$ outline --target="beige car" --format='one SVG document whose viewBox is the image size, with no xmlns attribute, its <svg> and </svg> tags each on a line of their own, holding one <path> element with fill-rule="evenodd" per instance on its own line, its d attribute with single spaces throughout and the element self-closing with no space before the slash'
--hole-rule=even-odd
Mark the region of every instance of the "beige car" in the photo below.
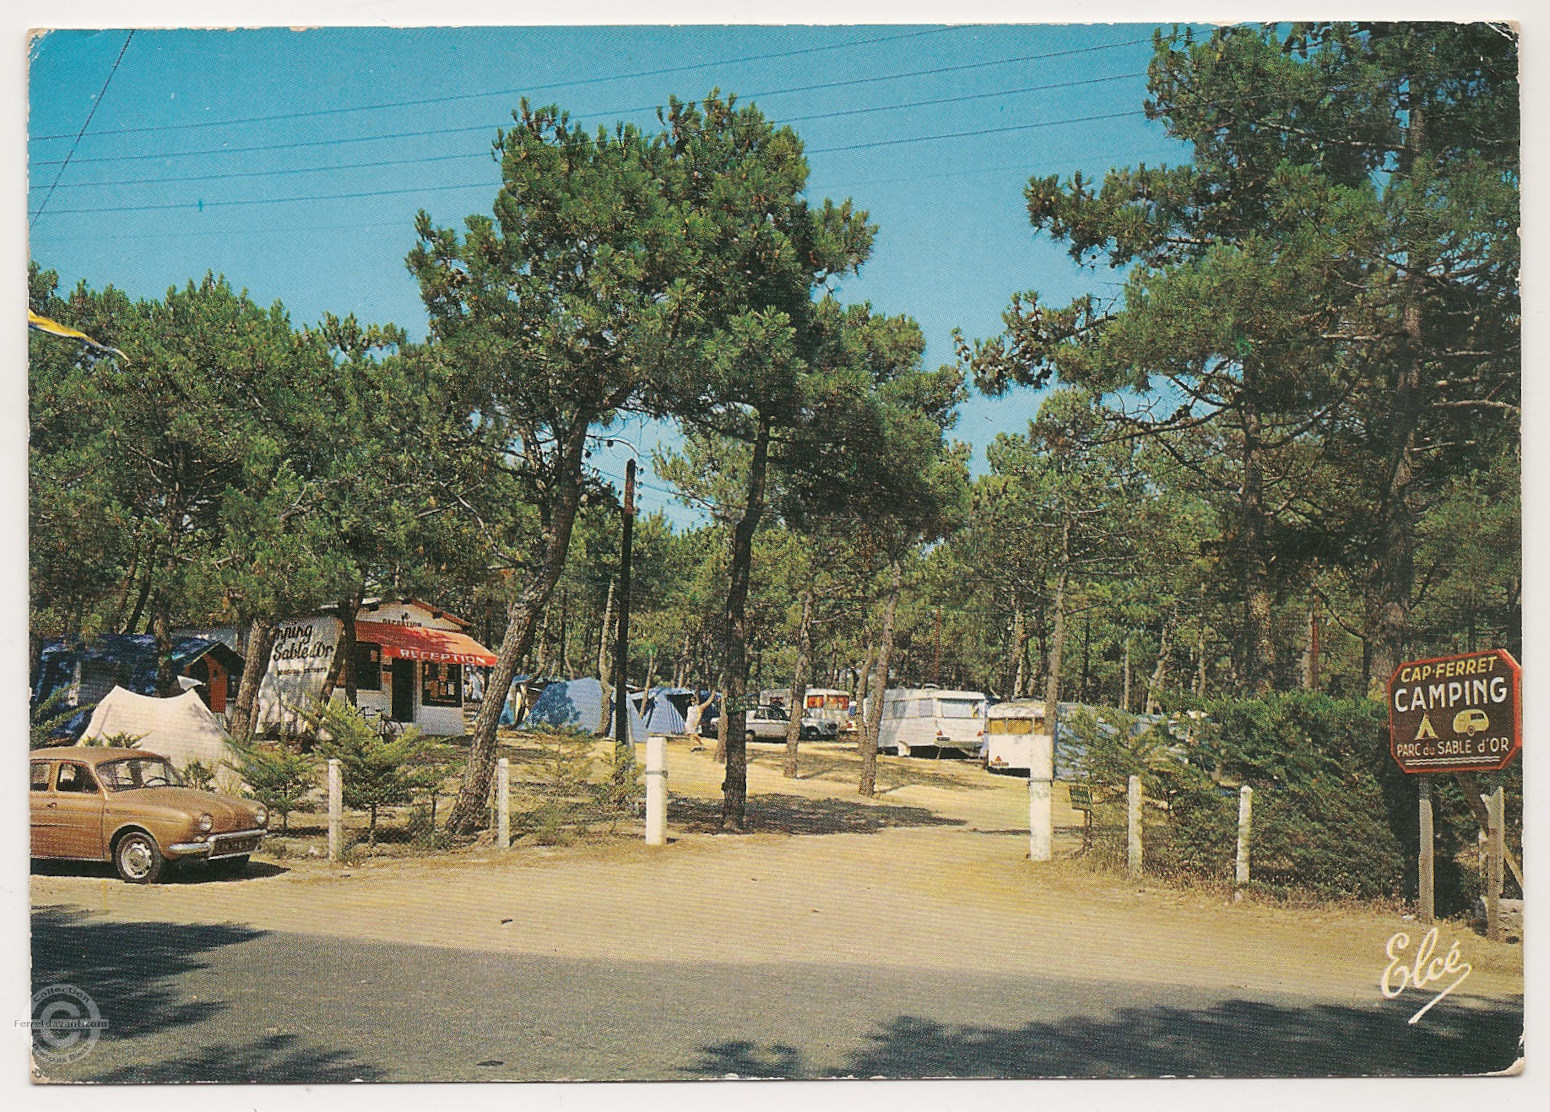
<svg viewBox="0 0 1550 1112">
<path fill-rule="evenodd" d="M 260 844 L 267 824 L 267 811 L 261 804 L 190 788 L 167 759 L 138 749 L 90 747 L 60 747 L 31 750 L 31 854 L 32 858 L 113 862 L 121 878 L 132 883 L 155 883 L 168 864 L 188 860 L 205 861 L 226 874 L 240 874 Z"/>
</svg>

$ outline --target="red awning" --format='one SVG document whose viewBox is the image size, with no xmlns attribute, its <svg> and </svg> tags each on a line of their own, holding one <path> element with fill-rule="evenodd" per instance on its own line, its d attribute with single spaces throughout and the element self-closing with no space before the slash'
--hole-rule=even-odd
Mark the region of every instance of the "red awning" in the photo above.
<svg viewBox="0 0 1550 1112">
<path fill-rule="evenodd" d="M 384 659 L 399 658 L 443 663 L 455 663 L 493 667 L 496 663 L 496 656 L 471 638 L 457 631 L 357 620 L 355 627 L 357 640 L 376 643 L 381 646 Z"/>
</svg>

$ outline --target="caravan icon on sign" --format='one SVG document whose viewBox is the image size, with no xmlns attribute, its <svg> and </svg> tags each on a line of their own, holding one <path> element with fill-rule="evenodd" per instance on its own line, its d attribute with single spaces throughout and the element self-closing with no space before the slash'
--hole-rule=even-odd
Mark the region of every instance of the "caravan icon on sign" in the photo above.
<svg viewBox="0 0 1550 1112">
<path fill-rule="evenodd" d="M 1509 652 L 1497 649 L 1451 657 L 1403 663 L 1395 672 L 1388 686 L 1391 754 L 1405 772 L 1418 774 L 1500 770 L 1510 763 L 1521 747 L 1521 669 Z"/>
</svg>

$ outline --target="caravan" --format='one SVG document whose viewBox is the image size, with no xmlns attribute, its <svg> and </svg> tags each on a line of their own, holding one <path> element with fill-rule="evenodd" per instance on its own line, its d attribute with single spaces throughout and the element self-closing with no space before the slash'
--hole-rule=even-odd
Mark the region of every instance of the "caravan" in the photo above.
<svg viewBox="0 0 1550 1112">
<path fill-rule="evenodd" d="M 899 756 L 909 756 L 912 749 L 917 747 L 950 748 L 974 752 L 982 742 L 986 697 L 982 692 L 931 688 L 919 689 L 890 689 L 885 692 L 878 738 L 878 751 L 891 750 Z"/>
<path fill-rule="evenodd" d="M 1053 775 L 1053 740 L 1046 718 L 1045 702 L 1039 700 L 1016 699 L 991 706 L 987 710 L 985 728 L 985 756 L 987 769 L 992 772 L 1019 772 L 1027 776 L 1033 767 L 1042 770 L 1039 779 L 1050 779 Z"/>
</svg>

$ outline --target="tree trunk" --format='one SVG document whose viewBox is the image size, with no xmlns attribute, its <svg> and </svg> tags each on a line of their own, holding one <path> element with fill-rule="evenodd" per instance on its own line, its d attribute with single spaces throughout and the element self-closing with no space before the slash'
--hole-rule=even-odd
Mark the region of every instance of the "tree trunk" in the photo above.
<svg viewBox="0 0 1550 1112">
<path fill-rule="evenodd" d="M 485 698 L 473 727 L 469 755 L 458 797 L 448 818 L 447 830 L 462 835 L 472 834 L 487 818 L 486 804 L 495 763 L 498 721 L 518 662 L 530 651 L 538 621 L 554 588 L 563 573 L 581 490 L 580 476 L 587 431 L 586 423 L 580 423 L 566 438 L 556 480 L 556 501 L 542 534 L 543 565 L 533 574 L 522 591 L 508 603 L 508 621 Z"/>
<path fill-rule="evenodd" d="M 1393 387 L 1386 423 L 1386 481 L 1377 516 L 1377 551 L 1374 563 L 1365 641 L 1370 649 L 1368 664 L 1368 695 L 1382 698 L 1391 675 L 1403 661 L 1414 580 L 1414 542 L 1416 519 L 1410 491 L 1414 478 L 1412 455 L 1424 405 L 1423 349 L 1421 300 L 1428 260 L 1411 256 L 1403 288 L 1405 300 L 1401 322 L 1404 349 L 1400 356 L 1404 361 Z M 1400 175 L 1410 175 L 1423 150 L 1424 122 L 1421 105 L 1412 103 Z"/>
<path fill-rule="evenodd" d="M 741 707 L 747 684 L 747 651 L 750 632 L 746 610 L 750 581 L 753 538 L 762 515 L 768 466 L 770 427 L 768 418 L 759 414 L 750 466 L 745 510 L 733 533 L 730 576 L 724 630 L 727 677 L 726 694 L 721 720 L 725 725 L 726 774 L 723 786 L 722 829 L 731 832 L 743 832 L 746 816 L 746 713 Z"/>
<path fill-rule="evenodd" d="M 871 797 L 875 795 L 877 749 L 891 654 L 897 605 L 902 588 L 902 558 L 892 558 L 890 562 L 891 573 L 889 590 L 884 610 L 880 642 L 875 670 L 870 690 L 872 696 L 862 740 L 860 780 L 858 790 L 862 796 Z"/>
<path fill-rule="evenodd" d="M 717 763 L 725 764 L 727 757 L 728 727 L 727 698 L 724 684 L 720 693 L 720 712 L 717 717 L 717 743 L 713 755 L 713 760 Z"/>
<path fill-rule="evenodd" d="M 1027 683 L 1026 652 L 1028 637 L 1022 605 L 1015 605 L 1012 639 L 1012 665 L 1009 686 L 1013 699 L 1019 697 L 1025 692 Z"/>
<path fill-rule="evenodd" d="M 134 607 L 130 615 L 121 628 L 123 633 L 133 633 L 140 621 L 148 600 L 156 570 L 155 554 L 154 549 L 148 554 Z"/>
<path fill-rule="evenodd" d="M 783 767 L 783 778 L 797 779 L 799 768 L 799 746 L 801 722 L 804 715 L 808 672 L 810 667 L 811 643 L 811 622 L 813 599 L 813 589 L 810 580 L 803 593 L 802 613 L 799 626 L 796 665 L 791 689 L 790 714 L 786 736 L 786 749 Z"/>
<path fill-rule="evenodd" d="M 165 601 L 158 600 L 153 619 L 153 624 L 157 656 L 156 685 L 156 694 L 163 698 L 174 697 L 180 693 L 173 657 L 173 645 L 170 629 L 169 607 Z"/>
<path fill-rule="evenodd" d="M 359 681 L 356 670 L 356 616 L 359 610 L 364 589 L 360 586 L 350 595 L 336 601 L 336 610 L 341 622 L 340 635 L 331 665 L 318 698 L 320 703 L 327 704 L 338 685 L 343 685 L 348 704 L 353 707 L 357 705 L 358 685 Z"/>
<path fill-rule="evenodd" d="M 1242 573 L 1247 629 L 1242 649 L 1244 656 L 1243 672 L 1258 696 L 1268 695 L 1273 687 L 1272 595 L 1267 568 L 1265 517 L 1259 447 L 1260 416 L 1255 404 L 1257 396 L 1252 385 L 1256 377 L 1253 359 L 1244 362 L 1244 390 L 1247 400 L 1241 411 L 1242 448 L 1240 497 Z"/>
<path fill-rule="evenodd" d="M 1126 713 L 1130 713 L 1131 697 L 1131 683 L 1132 679 L 1131 662 L 1132 636 L 1128 632 L 1124 644 L 1123 667 L 1123 680 L 1121 710 Z"/>
<path fill-rule="evenodd" d="M 1069 580 L 1071 520 L 1069 514 L 1063 514 L 1061 528 L 1060 558 L 1052 604 L 1052 626 L 1048 652 L 1047 672 L 1045 687 L 1046 721 L 1052 736 L 1057 738 L 1063 648 L 1065 639 L 1066 597 Z"/>
<path fill-rule="evenodd" d="M 598 674 L 604 689 L 608 688 L 612 681 L 610 662 L 610 632 L 614 624 L 614 613 L 613 608 L 615 593 L 615 582 L 610 579 L 602 622 L 597 661 Z"/>
<path fill-rule="evenodd" d="M 1158 695 L 1166 679 L 1167 660 L 1171 650 L 1171 625 L 1165 620 L 1162 631 L 1157 662 L 1152 676 L 1148 683 L 1145 713 L 1156 714 L 1159 708 Z"/>
<path fill-rule="evenodd" d="M 685 717 L 685 733 L 694 738 L 698 738 L 700 734 L 701 724 L 704 711 L 715 698 L 715 690 L 708 691 L 704 701 L 699 701 L 697 695 L 692 699 Z"/>
<path fill-rule="evenodd" d="M 275 641 L 276 624 L 273 618 L 265 616 L 252 619 L 250 623 L 245 645 L 243 671 L 238 686 L 237 694 L 229 719 L 228 729 L 234 741 L 240 745 L 249 744 L 255 733 L 259 689 L 268 668 Z"/>
<path fill-rule="evenodd" d="M 1310 692 L 1318 691 L 1318 673 L 1320 646 L 1320 620 L 1318 610 L 1317 586 L 1309 585 L 1306 628 L 1302 673 L 1302 690 Z"/>
</svg>

